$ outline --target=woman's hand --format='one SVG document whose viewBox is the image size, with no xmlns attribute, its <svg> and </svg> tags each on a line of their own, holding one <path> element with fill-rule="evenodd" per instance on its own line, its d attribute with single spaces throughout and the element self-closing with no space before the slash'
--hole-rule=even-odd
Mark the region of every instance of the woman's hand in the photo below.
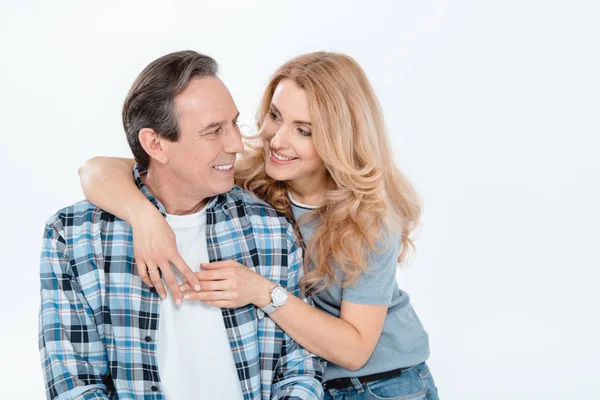
<svg viewBox="0 0 600 400">
<path fill-rule="evenodd" d="M 180 271 L 186 282 L 191 283 L 190 290 L 200 290 L 200 284 L 196 276 L 180 255 L 177 248 L 175 235 L 165 218 L 154 208 L 151 214 L 145 211 L 138 216 L 139 222 L 133 223 L 133 242 L 134 254 L 140 278 L 148 285 L 154 287 L 162 299 L 166 298 L 167 294 L 161 278 L 161 273 L 177 305 L 182 303 L 183 297 L 179 287 L 179 283 L 172 269 L 172 264 Z"/>
<path fill-rule="evenodd" d="M 101 157 L 94 157 L 80 167 L 79 172 L 81 179 L 82 188 L 87 199 L 97 206 L 130 223 L 133 229 L 134 253 L 139 275 L 145 283 L 156 288 L 158 294 L 164 299 L 167 294 L 160 277 L 161 272 L 177 305 L 181 304 L 182 298 L 178 282 L 169 263 L 173 264 L 190 283 L 199 290 L 199 282 L 191 270 L 182 259 L 177 250 L 175 236 L 165 219 L 152 203 L 141 193 L 132 178 L 132 173 L 135 163 L 132 159 Z"/>
<path fill-rule="evenodd" d="M 181 285 L 180 289 L 186 300 L 199 300 L 206 304 L 223 308 L 234 308 L 252 304 L 262 308 L 271 302 L 270 290 L 277 285 L 243 265 L 235 261 L 229 260 L 207 264 L 201 264 L 202 271 L 194 273 L 200 282 L 201 292 L 194 292 L 188 281 Z"/>
</svg>

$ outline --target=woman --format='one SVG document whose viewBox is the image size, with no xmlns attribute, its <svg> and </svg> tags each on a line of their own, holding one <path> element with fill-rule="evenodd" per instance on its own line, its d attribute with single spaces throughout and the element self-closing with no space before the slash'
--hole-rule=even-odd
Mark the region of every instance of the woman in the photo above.
<svg viewBox="0 0 600 400">
<path fill-rule="evenodd" d="M 407 294 L 398 288 L 395 278 L 398 261 L 402 261 L 412 243 L 409 236 L 420 218 L 420 205 L 412 186 L 394 165 L 379 106 L 366 75 L 354 59 L 342 54 L 319 52 L 300 56 L 288 62 L 276 71 L 266 89 L 256 117 L 260 141 L 251 145 L 236 165 L 236 182 L 297 222 L 297 233 L 305 248 L 306 273 L 303 282 L 304 288 L 312 297 L 315 308 L 291 294 L 285 305 L 268 315 L 296 341 L 307 349 L 329 361 L 325 374 L 326 398 L 345 399 L 381 398 L 386 399 L 437 399 L 437 391 L 425 361 L 429 355 L 428 337 L 412 308 Z M 80 171 L 84 191 L 89 200 L 131 223 L 135 237 L 136 259 L 141 278 L 164 291 L 155 274 L 148 276 L 145 264 L 158 267 L 181 261 L 177 253 L 174 234 L 156 209 L 137 207 L 147 200 L 134 190 L 131 178 L 132 160 L 96 158 L 89 161 Z M 198 293 L 185 282 L 181 287 L 185 300 L 199 300 L 218 307 L 236 307 L 252 303 L 259 307 L 267 306 L 273 283 L 244 267 L 225 262 L 202 265 L 204 271 L 197 273 L 203 290 Z"/>
</svg>

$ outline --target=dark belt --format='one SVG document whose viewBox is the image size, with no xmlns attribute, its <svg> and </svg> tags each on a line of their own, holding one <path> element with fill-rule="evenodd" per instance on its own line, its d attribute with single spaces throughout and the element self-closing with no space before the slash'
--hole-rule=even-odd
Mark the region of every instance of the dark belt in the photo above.
<svg viewBox="0 0 600 400">
<path fill-rule="evenodd" d="M 394 370 L 380 373 L 357 377 L 356 378 L 363 384 L 380 380 L 399 376 L 405 371 L 410 368 L 402 368 Z M 352 384 L 351 378 L 339 378 L 330 380 L 323 383 L 324 390 L 333 389 L 339 389 L 337 390 L 353 387 L 353 382 Z"/>
</svg>

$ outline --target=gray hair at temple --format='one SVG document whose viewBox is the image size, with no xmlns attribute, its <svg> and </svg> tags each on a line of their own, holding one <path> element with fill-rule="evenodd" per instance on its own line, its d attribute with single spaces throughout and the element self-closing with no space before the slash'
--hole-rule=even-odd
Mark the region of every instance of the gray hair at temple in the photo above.
<svg viewBox="0 0 600 400">
<path fill-rule="evenodd" d="M 151 128 L 161 137 L 173 142 L 177 141 L 179 137 L 179 118 L 175 109 L 175 97 L 183 91 L 192 79 L 197 78 L 217 76 L 218 70 L 218 65 L 214 59 L 210 57 L 191 50 L 186 50 L 168 54 L 153 61 L 139 74 L 129 91 L 124 103 L 122 113 L 122 119 L 128 142 L 136 161 L 142 170 L 146 170 L 149 165 L 149 157 L 143 148 L 139 140 L 139 133 L 142 128 Z"/>
</svg>

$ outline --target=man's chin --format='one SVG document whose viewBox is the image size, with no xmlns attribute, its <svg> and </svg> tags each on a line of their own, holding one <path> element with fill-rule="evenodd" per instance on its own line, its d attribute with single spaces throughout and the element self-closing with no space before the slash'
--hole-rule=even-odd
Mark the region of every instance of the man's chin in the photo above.
<svg viewBox="0 0 600 400">
<path fill-rule="evenodd" d="M 213 189 L 214 196 L 221 194 L 229 192 L 233 187 L 234 185 L 233 179 L 230 183 L 224 184 L 218 186 L 213 188 L 214 190 Z"/>
</svg>

